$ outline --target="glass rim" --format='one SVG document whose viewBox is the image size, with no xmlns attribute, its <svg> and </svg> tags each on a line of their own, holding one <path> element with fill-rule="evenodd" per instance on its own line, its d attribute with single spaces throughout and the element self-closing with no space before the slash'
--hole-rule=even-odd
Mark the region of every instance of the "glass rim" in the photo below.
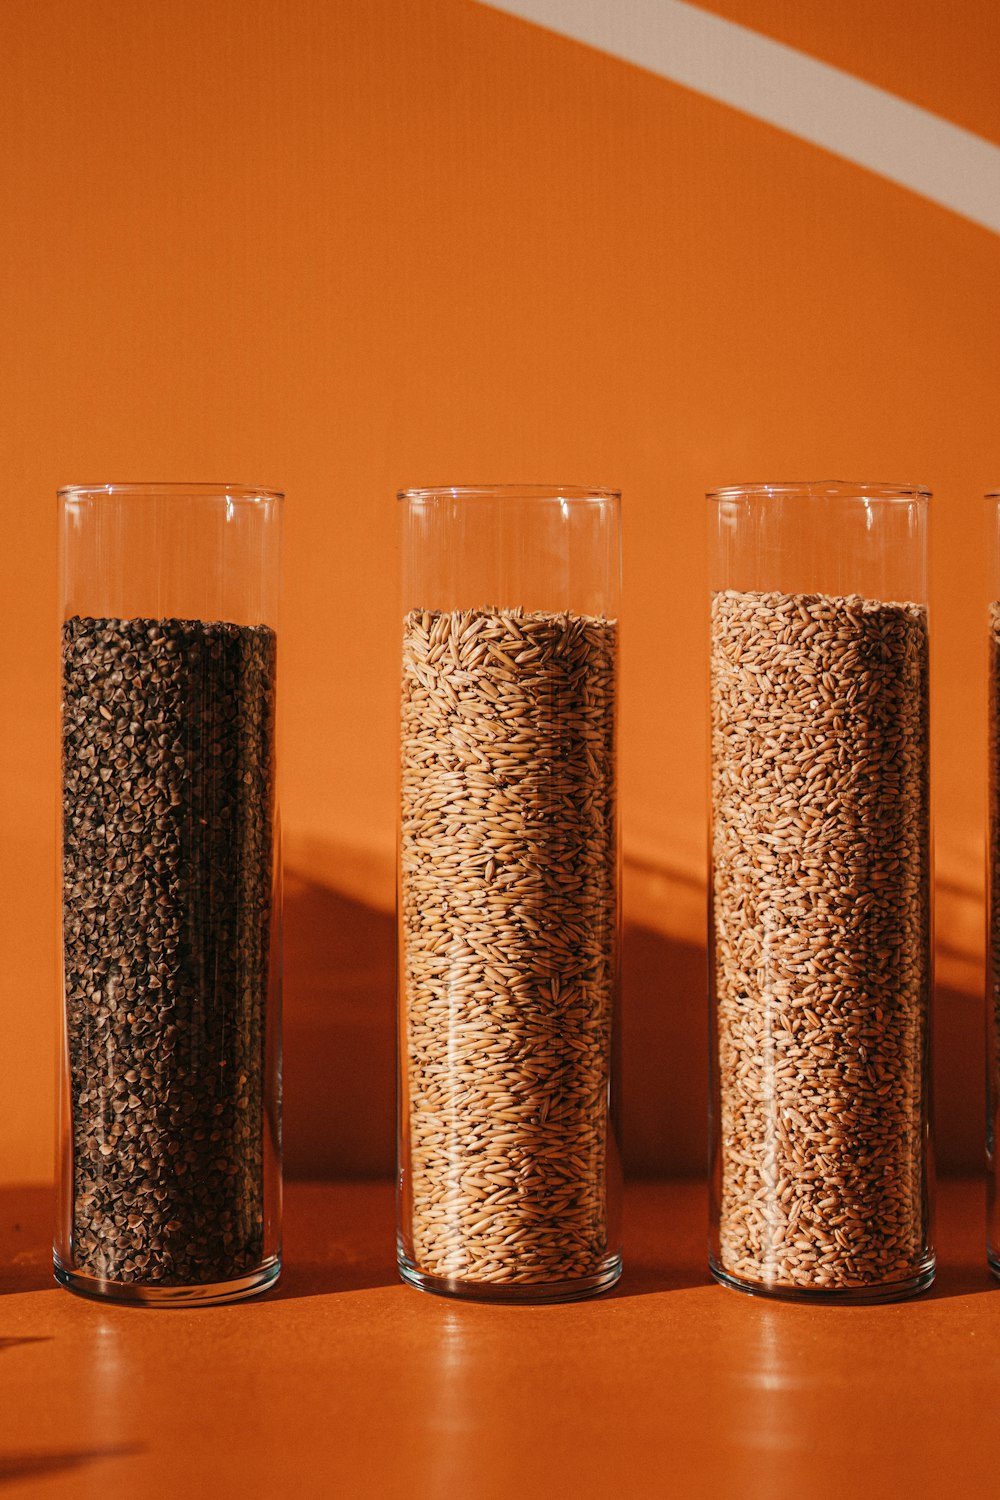
<svg viewBox="0 0 1000 1500">
<path fill-rule="evenodd" d="M 724 501 L 745 498 L 766 499 L 800 495 L 805 499 L 845 498 L 889 502 L 903 502 L 932 499 L 932 492 L 928 487 L 912 484 L 894 484 L 879 482 L 835 480 L 801 481 L 758 482 L 721 487 L 707 492 L 706 499 L 710 501 Z"/>
<path fill-rule="evenodd" d="M 61 500 L 94 497 L 174 497 L 214 498 L 231 501 L 285 500 L 284 492 L 262 486 L 251 486 L 233 483 L 200 481 L 194 482 L 164 481 L 137 482 L 133 481 L 96 484 L 77 484 L 62 486 L 57 489 L 57 498 Z"/>
<path fill-rule="evenodd" d="M 621 501 L 621 491 L 613 488 L 580 486 L 579 485 L 499 483 L 487 484 L 418 487 L 398 490 L 397 501 L 481 500 L 485 499 L 588 502 Z"/>
</svg>

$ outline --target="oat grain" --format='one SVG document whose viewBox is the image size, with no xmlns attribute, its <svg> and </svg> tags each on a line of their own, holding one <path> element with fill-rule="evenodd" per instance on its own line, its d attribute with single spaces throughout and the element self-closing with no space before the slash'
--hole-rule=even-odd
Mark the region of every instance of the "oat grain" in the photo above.
<svg viewBox="0 0 1000 1500">
<path fill-rule="evenodd" d="M 493 1284 L 553 1283 L 595 1275 L 609 1254 L 608 1177 L 616 1147 L 609 1125 L 609 1091 L 618 958 L 617 821 L 615 774 L 617 625 L 603 618 L 483 608 L 461 612 L 411 611 L 404 623 L 401 734 L 402 751 L 400 876 L 404 1233 L 415 1266 L 435 1277 Z"/>
</svg>

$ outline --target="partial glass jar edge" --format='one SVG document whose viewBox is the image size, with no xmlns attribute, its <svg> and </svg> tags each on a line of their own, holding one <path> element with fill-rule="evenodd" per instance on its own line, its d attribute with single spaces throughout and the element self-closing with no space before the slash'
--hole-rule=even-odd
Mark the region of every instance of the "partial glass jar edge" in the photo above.
<svg viewBox="0 0 1000 1500">
<path fill-rule="evenodd" d="M 810 498 L 848 498 L 899 501 L 926 500 L 932 498 L 931 488 L 915 484 L 903 484 L 869 481 L 829 480 L 752 482 L 719 487 L 705 492 L 708 501 L 722 501 L 743 498 L 780 498 L 798 494 Z"/>
<path fill-rule="evenodd" d="M 531 483 L 500 483 L 445 486 L 427 486 L 402 489 L 396 492 L 398 501 L 428 501 L 439 500 L 518 499 L 584 501 L 616 501 L 621 499 L 621 491 L 610 487 Z"/>
<path fill-rule="evenodd" d="M 237 483 L 198 481 L 152 481 L 146 482 L 127 481 L 93 484 L 73 484 L 59 487 L 56 492 L 58 500 L 104 496 L 178 496 L 214 498 L 237 500 L 284 500 L 285 492 L 265 486 L 256 486 Z"/>
</svg>

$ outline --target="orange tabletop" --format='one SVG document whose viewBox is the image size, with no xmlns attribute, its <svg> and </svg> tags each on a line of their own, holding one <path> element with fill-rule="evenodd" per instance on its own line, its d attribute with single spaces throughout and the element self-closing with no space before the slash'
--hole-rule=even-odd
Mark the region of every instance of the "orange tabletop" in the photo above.
<svg viewBox="0 0 1000 1500">
<path fill-rule="evenodd" d="M 912 1302 L 868 1308 L 788 1305 L 744 1296 L 711 1284 L 705 1269 L 705 1192 L 698 1184 L 635 1184 L 626 1194 L 626 1272 L 616 1291 L 589 1302 L 546 1307 L 501 1307 L 436 1298 L 401 1285 L 394 1266 L 392 1188 L 386 1184 L 291 1185 L 287 1191 L 285 1271 L 280 1288 L 255 1302 L 198 1310 L 123 1308 L 86 1301 L 52 1285 L 48 1244 L 52 1204 L 45 1188 L 0 1192 L 0 1353 L 0 1487 L 13 1496 L 125 1497 L 447 1497 L 451 1500 L 585 1500 L 589 1497 L 871 1497 L 992 1496 L 1000 1492 L 1000 1294 L 984 1267 L 981 1185 L 945 1182 L 939 1190 L 939 1274 L 933 1291 Z"/>
</svg>

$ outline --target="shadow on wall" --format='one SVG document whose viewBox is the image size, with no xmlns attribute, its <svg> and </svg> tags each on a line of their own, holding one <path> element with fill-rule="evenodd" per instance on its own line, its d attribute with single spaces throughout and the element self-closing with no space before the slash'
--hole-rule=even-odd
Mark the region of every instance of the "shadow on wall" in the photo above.
<svg viewBox="0 0 1000 1500">
<path fill-rule="evenodd" d="M 936 988 L 933 1032 L 934 1076 L 933 1102 L 937 1168 L 942 1175 L 977 1175 L 984 1169 L 985 1135 L 985 1027 L 982 997 L 940 985 Z"/>
<path fill-rule="evenodd" d="M 286 885 L 284 1075 L 286 1170 L 292 1179 L 391 1177 L 395 1159 L 395 923 L 391 914 L 294 875 Z M 707 985 L 705 949 L 629 924 L 624 937 L 623 1124 L 625 1167 L 630 1177 L 703 1176 L 707 1157 Z M 982 1163 L 983 1077 L 981 1001 L 954 990 L 939 990 L 935 1024 L 937 1157 L 942 1172 L 978 1172 Z"/>
<path fill-rule="evenodd" d="M 393 1175 L 395 1154 L 395 922 L 392 915 L 293 874 L 286 876 L 284 902 L 284 1132 L 286 1173 L 293 1178 L 368 1178 Z"/>
</svg>

